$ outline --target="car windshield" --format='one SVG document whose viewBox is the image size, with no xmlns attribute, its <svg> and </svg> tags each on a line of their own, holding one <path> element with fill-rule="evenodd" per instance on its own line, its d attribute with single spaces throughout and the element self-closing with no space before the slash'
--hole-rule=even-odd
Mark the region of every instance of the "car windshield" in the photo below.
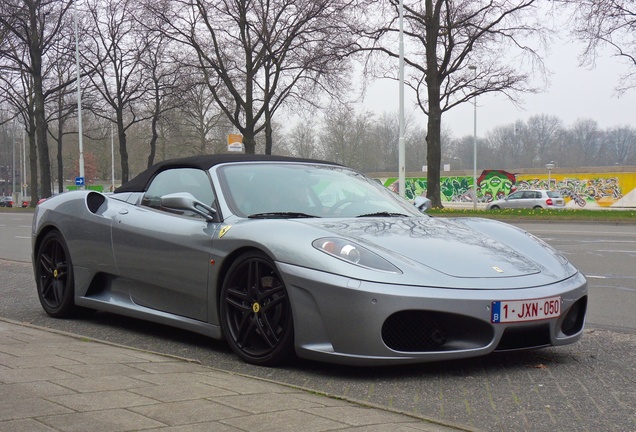
<svg viewBox="0 0 636 432">
<path fill-rule="evenodd" d="M 414 206 L 378 183 L 359 173 L 348 168 L 326 165 L 290 163 L 242 163 L 222 166 L 218 171 L 222 190 L 230 207 L 234 213 L 243 217 L 262 218 L 289 217 L 357 217 L 416 216 L 421 215 Z"/>
</svg>

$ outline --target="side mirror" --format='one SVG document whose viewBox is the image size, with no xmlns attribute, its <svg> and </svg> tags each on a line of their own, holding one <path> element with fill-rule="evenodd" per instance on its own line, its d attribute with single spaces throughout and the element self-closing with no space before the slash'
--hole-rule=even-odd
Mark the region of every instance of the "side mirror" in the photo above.
<svg viewBox="0 0 636 432">
<path fill-rule="evenodd" d="M 179 210 L 190 211 L 195 213 L 203 217 L 209 222 L 214 220 L 216 214 L 216 210 L 198 200 L 191 194 L 187 192 L 181 192 L 177 193 L 165 195 L 160 198 L 160 202 L 162 207 Z"/>
<path fill-rule="evenodd" d="M 425 197 L 419 196 L 415 198 L 414 202 L 414 206 L 420 210 L 421 212 L 425 212 L 429 210 L 432 206 L 431 200 Z"/>
</svg>

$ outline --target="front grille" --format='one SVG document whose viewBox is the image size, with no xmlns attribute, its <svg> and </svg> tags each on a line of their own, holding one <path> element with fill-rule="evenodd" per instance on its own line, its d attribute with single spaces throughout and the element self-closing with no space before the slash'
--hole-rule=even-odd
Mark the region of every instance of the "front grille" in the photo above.
<svg viewBox="0 0 636 432">
<path fill-rule="evenodd" d="M 548 323 L 533 325 L 530 326 L 526 325 L 514 327 L 508 327 L 504 332 L 498 346 L 495 351 L 502 351 L 535 348 L 547 346 L 551 344 L 550 335 L 550 327 Z"/>
<path fill-rule="evenodd" d="M 486 346 L 492 341 L 493 333 L 491 324 L 466 316 L 442 312 L 420 310 L 408 310 L 395 313 L 386 319 L 382 327 L 382 339 L 386 346 L 393 350 L 403 352 L 436 352 L 480 348 Z"/>
<path fill-rule="evenodd" d="M 447 341 L 447 335 L 445 330 L 436 319 L 424 311 L 404 311 L 390 316 L 385 322 L 382 328 L 382 337 L 385 344 L 390 348 L 397 351 L 426 351 L 438 349 Z"/>
<path fill-rule="evenodd" d="M 581 331 L 583 327 L 586 313 L 587 303 L 587 297 L 585 296 L 572 305 L 569 309 L 561 325 L 561 332 L 567 336 L 571 336 Z"/>
</svg>

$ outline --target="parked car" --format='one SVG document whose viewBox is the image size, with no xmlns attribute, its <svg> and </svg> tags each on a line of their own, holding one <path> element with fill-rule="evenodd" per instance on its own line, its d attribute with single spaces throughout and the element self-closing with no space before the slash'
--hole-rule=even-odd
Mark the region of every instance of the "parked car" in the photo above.
<svg viewBox="0 0 636 432">
<path fill-rule="evenodd" d="M 0 207 L 13 207 L 13 201 L 12 197 L 8 196 L 4 196 L 0 198 Z"/>
<path fill-rule="evenodd" d="M 36 204 L 36 205 L 40 205 L 43 202 L 60 194 L 58 193 L 52 193 L 51 196 L 47 197 L 40 198 Z"/>
<path fill-rule="evenodd" d="M 519 190 L 510 194 L 505 198 L 487 203 L 486 210 L 494 210 L 508 208 L 552 209 L 561 209 L 565 207 L 565 200 L 558 191 L 548 190 L 532 189 L 534 190 Z"/>
<path fill-rule="evenodd" d="M 223 154 L 162 161 L 108 195 L 88 190 L 66 192 L 42 202 L 35 208 L 32 237 L 33 263 L 38 297 L 45 312 L 54 317 L 69 317 L 80 308 L 116 313 L 178 327 L 226 341 L 242 360 L 259 365 L 277 365 L 297 356 L 313 360 L 356 365 L 379 365 L 433 361 L 471 357 L 495 352 L 572 344 L 583 335 L 588 295 L 586 278 L 558 252 L 538 238 L 512 225 L 484 218 L 434 218 L 420 211 L 426 208 L 426 198 L 417 199 L 415 205 L 357 171 L 333 163 L 276 156 Z"/>
</svg>

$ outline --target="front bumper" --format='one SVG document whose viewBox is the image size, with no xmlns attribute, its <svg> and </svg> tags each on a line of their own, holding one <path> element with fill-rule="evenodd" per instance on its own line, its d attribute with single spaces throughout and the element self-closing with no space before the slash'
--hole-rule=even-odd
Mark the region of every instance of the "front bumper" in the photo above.
<svg viewBox="0 0 636 432">
<path fill-rule="evenodd" d="M 327 362 L 358 365 L 375 365 L 424 362 L 480 356 L 495 351 L 523 349 L 574 343 L 582 336 L 587 304 L 587 281 L 581 273 L 551 285 L 520 289 L 481 290 L 475 289 L 450 289 L 382 284 L 351 279 L 287 264 L 277 263 L 288 289 L 293 311 L 296 351 L 300 357 Z M 561 314 L 558 318 L 518 323 L 491 323 L 491 305 L 493 301 L 538 299 L 561 296 Z"/>
</svg>

